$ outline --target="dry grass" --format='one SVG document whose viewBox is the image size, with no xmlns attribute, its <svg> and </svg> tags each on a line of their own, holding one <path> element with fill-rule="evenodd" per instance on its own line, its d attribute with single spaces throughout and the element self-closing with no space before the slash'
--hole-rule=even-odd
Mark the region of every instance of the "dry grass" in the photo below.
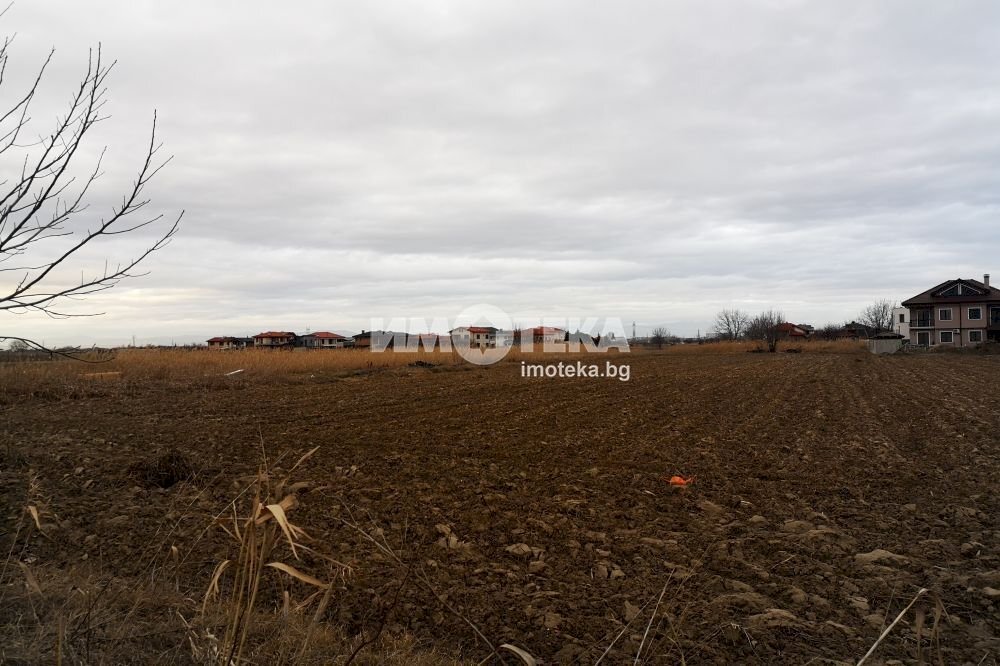
<svg viewBox="0 0 1000 666">
<path fill-rule="evenodd" d="M 0 363 L 0 406 L 13 405 L 23 399 L 70 399 L 97 396 L 123 397 L 137 388 L 154 383 L 181 383 L 207 389 L 239 387 L 243 382 L 292 383 L 306 381 L 331 381 L 380 371 L 418 367 L 422 370 L 443 371 L 475 368 L 453 350 L 446 351 L 380 352 L 358 349 L 281 351 L 261 349 L 221 351 L 175 349 L 121 350 L 110 358 L 93 357 L 100 363 L 83 363 L 66 359 Z M 515 347 L 503 357 L 502 363 L 547 363 L 582 360 L 590 363 L 608 360 L 621 364 L 628 356 L 614 349 L 607 352 L 521 350 Z M 648 347 L 633 348 L 628 354 L 735 354 L 755 351 L 760 346 L 753 342 L 718 342 L 699 345 L 675 345 L 659 350 Z M 856 353 L 865 350 L 864 342 L 841 340 L 779 344 L 778 353 L 795 350 L 805 353 Z"/>
<path fill-rule="evenodd" d="M 285 617 L 303 613 L 313 606 L 312 620 L 308 624 L 301 645 L 292 650 L 285 643 L 277 661 L 287 662 L 303 656 L 328 605 L 333 589 L 333 579 L 347 576 L 350 568 L 304 544 L 311 539 L 305 531 L 290 520 L 289 515 L 299 504 L 298 494 L 311 486 L 306 482 L 291 483 L 290 477 L 317 449 L 307 452 L 286 474 L 262 467 L 252 485 L 252 499 L 248 502 L 233 501 L 230 514 L 217 523 L 239 545 L 236 559 L 224 559 L 216 565 L 202 604 L 202 619 L 208 618 L 209 603 L 219 599 L 221 612 L 225 617 L 225 630 L 220 639 L 207 630 L 202 634 L 192 629 L 190 641 L 193 657 L 198 661 L 224 659 L 224 663 L 244 662 L 253 650 L 247 642 L 253 631 L 262 583 L 268 575 L 285 576 L 302 584 L 309 593 L 303 600 L 295 601 L 289 586 L 281 591 L 280 614 Z M 301 569 L 303 558 L 327 569 L 323 580 Z M 231 576 L 231 585 L 224 585 L 225 576 Z M 228 589 L 228 594 L 219 594 L 224 587 Z"/>
<path fill-rule="evenodd" d="M 249 381 L 283 383 L 330 380 L 413 366 L 421 370 L 440 371 L 475 368 L 453 350 L 446 351 L 376 352 L 364 349 L 278 351 L 262 349 L 224 351 L 194 350 L 135 349 L 123 350 L 99 363 L 86 363 L 60 358 L 53 360 L 0 363 L 0 406 L 31 398 L 56 399 L 125 395 L 137 387 L 155 383 L 182 383 L 202 388 L 227 388 Z M 526 361 L 539 363 L 592 357 L 608 358 L 620 355 L 616 350 L 607 353 L 522 351 L 514 347 L 504 357 L 502 363 Z"/>
<path fill-rule="evenodd" d="M 799 342 L 779 342 L 777 352 L 782 353 L 794 350 L 803 353 L 854 353 L 868 350 L 864 341 L 846 340 L 825 341 L 819 340 Z M 668 348 L 668 353 L 685 354 L 730 354 L 755 352 L 763 348 L 759 343 L 751 341 L 737 341 L 733 342 L 713 342 L 702 344 L 674 345 Z"/>
<path fill-rule="evenodd" d="M 312 449 L 285 472 L 277 464 L 262 469 L 206 526 L 203 536 L 188 549 L 155 549 L 142 581 L 122 578 L 99 564 L 87 562 L 58 566 L 41 564 L 31 553 L 34 540 L 49 539 L 46 528 L 50 521 L 59 522 L 31 471 L 23 488 L 23 508 L 0 573 L 0 663 L 106 663 L 285 664 L 300 663 L 421 665 L 462 663 L 405 634 L 347 637 L 338 625 L 329 623 L 327 609 L 337 585 L 350 575 L 350 568 L 312 547 L 307 532 L 291 520 L 300 496 L 324 487 L 290 479 L 317 449 Z M 230 554 L 207 572 L 184 564 L 202 560 L 207 552 L 226 552 Z M 203 576 L 209 576 L 206 590 Z"/>
</svg>

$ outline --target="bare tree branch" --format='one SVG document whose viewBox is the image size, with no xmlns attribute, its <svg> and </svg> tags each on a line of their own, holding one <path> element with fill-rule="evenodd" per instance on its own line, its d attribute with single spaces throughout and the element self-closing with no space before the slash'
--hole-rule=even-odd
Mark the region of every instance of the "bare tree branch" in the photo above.
<svg viewBox="0 0 1000 666">
<path fill-rule="evenodd" d="M 0 341 L 11 340 L 11 350 L 32 350 L 39 351 L 54 356 L 62 357 L 86 363 L 99 364 L 108 362 L 115 359 L 113 355 L 95 359 L 80 356 L 83 352 L 78 350 L 68 351 L 49 348 L 31 339 L 14 336 L 0 336 Z"/>
<path fill-rule="evenodd" d="M 60 279 L 60 271 L 73 267 L 82 250 L 107 238 L 129 234 L 164 221 L 163 215 L 142 215 L 150 200 L 145 195 L 145 187 L 171 159 L 158 157 L 161 146 L 157 141 L 157 117 L 154 111 L 149 143 L 137 176 L 118 204 L 104 218 L 88 214 L 87 196 L 95 182 L 101 177 L 105 150 L 79 183 L 70 170 L 83 142 L 94 125 L 108 118 L 102 112 L 105 102 L 105 82 L 115 63 L 104 64 L 100 46 L 89 55 L 85 72 L 51 131 L 40 135 L 36 143 L 20 144 L 20 137 L 31 132 L 29 112 L 55 51 L 50 52 L 25 93 L 19 95 L 6 111 L 0 110 L 0 156 L 6 165 L 20 163 L 19 171 L 0 178 L 0 310 L 12 313 L 41 312 L 54 318 L 94 315 L 63 312 L 58 304 L 112 288 L 125 279 L 145 275 L 135 269 L 151 254 L 163 248 L 176 233 L 183 211 L 130 260 L 106 264 L 98 271 L 81 270 L 80 282 L 67 284 Z M 2 91 L 12 39 L 6 39 L 0 47 L 0 87 Z"/>
</svg>

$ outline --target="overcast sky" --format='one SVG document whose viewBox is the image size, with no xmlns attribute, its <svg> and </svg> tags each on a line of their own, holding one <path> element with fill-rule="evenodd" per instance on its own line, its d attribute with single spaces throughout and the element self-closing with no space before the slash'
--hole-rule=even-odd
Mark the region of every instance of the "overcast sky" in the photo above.
<svg viewBox="0 0 1000 666">
<path fill-rule="evenodd" d="M 19 0 L 0 21 L 6 34 L 16 34 L 0 99 L 6 107 L 52 46 L 57 50 L 32 117 L 47 129 L 84 71 L 88 48 L 101 42 L 105 57 L 119 61 L 108 82 L 108 119 L 92 136 L 80 168 L 107 144 L 106 170 L 86 215 L 100 215 L 124 191 L 139 164 L 154 108 L 170 163 L 148 189 L 157 212 L 186 214 L 176 240 L 144 265 L 151 274 L 64 309 L 105 313 L 102 317 L 56 321 L 35 315 L 5 316 L 0 332 L 36 337 L 50 343 L 182 342 L 273 329 L 359 331 L 374 317 L 453 317 L 476 302 L 496 305 L 524 325 L 548 316 L 606 316 L 691 336 L 710 327 L 719 308 L 781 308 L 790 320 L 818 325 L 849 319 L 874 298 L 902 300 L 949 278 L 1000 274 L 998 213 L 1000 154 L 1000 4 L 995 2 L 734 0 L 727 2 L 264 2 Z M 93 257 L 127 258 L 147 239 L 122 237 Z"/>
</svg>

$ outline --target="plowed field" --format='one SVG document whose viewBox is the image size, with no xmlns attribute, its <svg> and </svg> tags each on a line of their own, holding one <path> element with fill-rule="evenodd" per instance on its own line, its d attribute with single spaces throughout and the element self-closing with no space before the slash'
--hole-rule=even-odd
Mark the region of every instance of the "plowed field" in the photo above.
<svg viewBox="0 0 1000 666">
<path fill-rule="evenodd" d="M 192 659 L 180 615 L 195 617 L 217 561 L 232 556 L 230 539 L 211 523 L 262 465 L 289 468 L 306 450 L 321 447 L 294 475 L 315 485 L 301 492 L 294 520 L 312 536 L 311 547 L 349 565 L 321 620 L 346 635 L 412 636 L 425 649 L 475 663 L 491 653 L 470 622 L 493 644 L 512 643 L 548 663 L 631 663 L 638 652 L 645 663 L 855 663 L 922 588 L 928 588 L 879 646 L 870 662 L 996 663 L 1000 648 L 1000 358 L 987 356 L 827 354 L 646 355 L 617 356 L 631 365 L 631 379 L 525 379 L 514 362 L 484 369 L 394 368 L 342 377 L 299 375 L 276 380 L 247 373 L 216 382 L 101 382 L 81 396 L 39 392 L 0 411 L 0 431 L 4 569 L 0 629 L 10 639 L 1 656 L 12 661 L 61 654 L 96 662 L 125 645 L 135 661 L 186 662 Z M 164 488 L 138 471 L 172 448 L 191 462 L 194 476 Z M 60 616 L 67 579 L 105 615 Z M 98 599 L 130 589 L 164 589 L 162 597 L 134 601 L 131 616 Z M 298 601 L 313 591 L 286 578 L 263 591 L 263 608 L 278 609 L 283 584 Z M 686 489 L 669 486 L 672 474 L 696 478 Z M 18 561 L 34 572 L 39 590 L 29 589 Z M 323 576 L 320 564 L 306 556 L 297 566 Z M 40 532 L 25 506 L 41 507 Z"/>
</svg>

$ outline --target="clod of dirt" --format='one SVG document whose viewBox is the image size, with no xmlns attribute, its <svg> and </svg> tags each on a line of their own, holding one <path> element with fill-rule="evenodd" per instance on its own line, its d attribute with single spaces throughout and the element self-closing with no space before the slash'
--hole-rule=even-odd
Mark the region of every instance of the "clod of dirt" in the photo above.
<svg viewBox="0 0 1000 666">
<path fill-rule="evenodd" d="M 185 456 L 175 449 L 170 449 L 153 460 L 141 461 L 130 466 L 129 471 L 130 475 L 148 486 L 163 488 L 168 488 L 181 481 L 191 478 L 194 473 L 194 468 Z"/>
<path fill-rule="evenodd" d="M 418 360 L 410 364 L 409 363 L 410 367 L 414 367 L 427 368 L 436 367 L 437 364 L 430 362 L 422 360 Z"/>
<path fill-rule="evenodd" d="M 722 506 L 708 500 L 702 500 L 697 503 L 698 508 L 709 515 L 720 515 L 724 510 Z"/>
<path fill-rule="evenodd" d="M 789 597 L 794 604 L 801 605 L 805 604 L 809 600 L 808 594 L 801 589 L 797 587 L 792 586 L 789 592 Z"/>
<path fill-rule="evenodd" d="M 507 552 L 517 556 L 529 556 L 533 555 L 537 556 L 541 553 L 541 549 L 532 547 L 525 543 L 517 543 L 509 546 L 505 549 Z"/>
<path fill-rule="evenodd" d="M 855 560 L 860 564 L 873 564 L 879 562 L 889 562 L 899 564 L 904 564 L 909 560 L 905 557 L 883 549 L 876 549 L 868 553 L 862 553 L 855 555 Z"/>
<path fill-rule="evenodd" d="M 531 547 L 524 543 L 518 543 L 510 546 L 506 548 L 507 552 L 517 555 L 526 555 L 531 553 Z"/>
<path fill-rule="evenodd" d="M 783 530 L 790 532 L 806 532 L 815 528 L 813 524 L 803 520 L 786 520 L 783 525 Z"/>
<path fill-rule="evenodd" d="M 780 609 L 769 609 L 762 613 L 750 616 L 747 620 L 747 624 L 754 629 L 796 628 L 802 626 L 803 622 L 793 614 L 787 611 Z"/>
<path fill-rule="evenodd" d="M 824 622 L 824 626 L 830 627 L 832 629 L 837 631 L 850 638 L 856 635 L 853 629 L 842 624 L 837 623 L 831 620 L 827 620 L 829 621 Z"/>
<path fill-rule="evenodd" d="M 885 625 L 885 616 L 873 613 L 868 615 L 863 618 L 868 624 L 870 626 L 875 628 L 882 629 Z"/>
<path fill-rule="evenodd" d="M 563 617 L 555 613 L 551 612 L 547 612 L 544 616 L 543 623 L 546 628 L 553 629 L 557 628 L 563 621 Z"/>
<path fill-rule="evenodd" d="M 868 613 L 870 610 L 870 605 L 867 599 L 863 597 L 849 597 L 848 599 L 849 605 L 857 610 L 862 613 Z"/>
</svg>

